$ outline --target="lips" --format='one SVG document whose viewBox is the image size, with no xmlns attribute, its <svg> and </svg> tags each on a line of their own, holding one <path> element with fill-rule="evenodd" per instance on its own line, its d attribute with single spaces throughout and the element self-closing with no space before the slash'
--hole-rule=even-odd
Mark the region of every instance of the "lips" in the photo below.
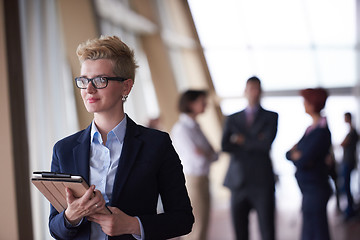
<svg viewBox="0 0 360 240">
<path fill-rule="evenodd" d="M 96 98 L 89 98 L 87 99 L 88 103 L 94 103 L 98 101 L 100 99 Z"/>
</svg>

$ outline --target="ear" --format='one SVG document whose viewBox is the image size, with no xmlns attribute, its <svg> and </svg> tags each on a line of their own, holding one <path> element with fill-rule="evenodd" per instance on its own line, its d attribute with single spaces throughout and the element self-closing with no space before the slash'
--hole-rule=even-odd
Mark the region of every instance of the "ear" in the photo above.
<svg viewBox="0 0 360 240">
<path fill-rule="evenodd" d="M 123 84 L 124 88 L 123 91 L 123 95 L 129 95 L 130 91 L 131 92 L 134 82 L 134 80 L 132 79 L 128 79 L 124 81 Z"/>
</svg>

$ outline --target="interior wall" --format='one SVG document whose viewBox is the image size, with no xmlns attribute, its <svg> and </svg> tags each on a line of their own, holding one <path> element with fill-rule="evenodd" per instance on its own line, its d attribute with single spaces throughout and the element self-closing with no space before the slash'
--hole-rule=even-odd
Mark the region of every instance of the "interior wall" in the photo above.
<svg viewBox="0 0 360 240">
<path fill-rule="evenodd" d="M 195 44 L 193 48 L 184 49 L 182 54 L 183 56 L 183 61 L 186 67 L 189 80 L 189 88 L 202 88 L 208 90 L 209 94 L 208 99 L 208 105 L 206 111 L 198 117 L 198 120 L 204 133 L 216 151 L 221 152 L 221 144 L 223 121 L 224 117 L 221 111 L 219 99 L 216 93 L 208 67 L 203 50 L 188 3 L 187 1 L 177 0 L 179 1 L 171 1 L 167 2 L 174 18 L 176 28 L 181 34 L 190 38 L 194 41 Z M 229 190 L 223 186 L 223 180 L 229 164 L 229 155 L 225 154 L 219 154 L 219 159 L 215 162 L 211 164 L 210 173 L 209 177 L 210 177 L 212 197 L 212 201 L 218 205 L 219 204 L 227 203 L 229 198 Z"/>
<path fill-rule="evenodd" d="M 98 37 L 98 31 L 96 21 L 96 17 L 94 13 L 93 4 L 91 0 L 62 0 L 58 2 L 60 21 L 61 22 L 65 45 L 66 53 L 66 57 L 71 67 L 73 79 L 80 74 L 80 65 L 76 53 L 77 46 L 86 40 Z M 93 115 L 88 113 L 84 106 L 79 89 L 76 88 L 74 80 L 73 83 L 76 99 L 76 103 L 79 121 L 80 130 L 86 128 L 91 122 L 93 118 Z"/>
<path fill-rule="evenodd" d="M 8 80 L 6 55 L 5 32 L 5 25 L 4 9 L 3 7 L 4 1 L 0 0 L 0 111 L 2 116 L 0 119 L 0 128 L 1 136 L 0 141 L 1 163 L 1 169 L 0 180 L 2 183 L 2 189 L 3 193 L 0 199 L 0 215 L 4 217 L 0 217 L 0 239 L 18 239 L 18 229 L 16 217 L 17 213 L 16 208 L 15 187 L 12 145 L 10 113 L 10 102 L 8 90 Z"/>
<path fill-rule="evenodd" d="M 30 192 L 29 171 L 29 163 L 28 144 L 25 113 L 24 90 L 22 59 L 20 36 L 19 11 L 18 1 L 3 0 L 1 6 L 0 49 L 1 91 L 1 120 L 0 129 L 2 137 L 0 141 L 5 141 L 0 143 L 2 156 L 1 178 L 3 187 L 3 193 L 0 201 L 1 217 L 2 215 L 0 237 L 2 239 L 33 239 L 33 234 L 31 218 Z"/>
<path fill-rule="evenodd" d="M 206 89 L 209 93 L 207 110 L 204 114 L 200 115 L 198 120 L 209 140 L 216 149 L 220 151 L 220 141 L 222 133 L 222 122 L 223 118 L 220 107 L 217 100 L 217 96 L 213 85 L 212 80 L 206 61 L 203 51 L 192 17 L 187 1 L 177 0 L 179 1 L 173 1 L 165 2 L 169 5 L 169 9 L 174 20 L 175 28 L 182 36 L 186 36 L 194 41 L 194 46 L 191 48 L 187 48 L 182 50 L 183 63 L 185 66 L 188 78 L 188 87 L 198 89 Z"/>
<path fill-rule="evenodd" d="M 148 60 L 149 65 L 153 82 L 159 105 L 162 124 L 166 131 L 170 131 L 172 126 L 176 122 L 178 114 L 176 109 L 178 92 L 177 92 L 175 79 L 171 69 L 170 60 L 168 55 L 166 46 L 162 39 L 160 30 L 154 34 L 140 36 L 141 43 Z M 137 13 L 147 18 L 158 26 L 160 25 L 156 10 L 154 1 L 142 0 L 133 0 L 131 2 L 132 6 Z"/>
</svg>

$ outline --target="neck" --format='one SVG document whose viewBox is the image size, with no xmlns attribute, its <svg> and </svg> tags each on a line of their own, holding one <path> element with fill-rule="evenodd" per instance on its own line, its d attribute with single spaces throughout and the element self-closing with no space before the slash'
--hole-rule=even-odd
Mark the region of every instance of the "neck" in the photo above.
<svg viewBox="0 0 360 240">
<path fill-rule="evenodd" d="M 248 105 L 248 107 L 252 108 L 256 107 L 260 105 L 259 102 L 249 102 Z"/>
<path fill-rule="evenodd" d="M 198 114 L 192 113 L 188 113 L 187 115 L 191 118 L 195 120 L 197 115 Z"/>
<path fill-rule="evenodd" d="M 105 116 L 104 114 L 95 113 L 94 116 L 94 121 L 100 133 L 104 143 L 105 145 L 107 138 L 107 134 L 113 129 L 122 121 L 125 116 L 125 114 L 126 113 L 122 112 L 120 114 L 114 115 Z"/>
<path fill-rule="evenodd" d="M 311 116 L 313 120 L 313 125 L 319 124 L 318 123 L 321 119 L 321 115 L 319 113 L 315 113 L 311 115 Z"/>
</svg>

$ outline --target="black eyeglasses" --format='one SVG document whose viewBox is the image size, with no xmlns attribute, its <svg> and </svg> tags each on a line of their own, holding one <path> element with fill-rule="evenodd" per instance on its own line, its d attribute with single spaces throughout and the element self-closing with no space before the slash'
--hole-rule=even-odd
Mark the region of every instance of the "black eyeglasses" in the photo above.
<svg viewBox="0 0 360 240">
<path fill-rule="evenodd" d="M 91 82 L 94 88 L 98 89 L 102 89 L 107 87 L 108 83 L 108 81 L 118 81 L 122 82 L 126 80 L 127 80 L 127 78 L 117 77 L 96 77 L 91 79 L 84 77 L 76 77 L 75 80 L 76 86 L 81 89 L 85 89 L 87 88 L 89 83 Z"/>
</svg>

